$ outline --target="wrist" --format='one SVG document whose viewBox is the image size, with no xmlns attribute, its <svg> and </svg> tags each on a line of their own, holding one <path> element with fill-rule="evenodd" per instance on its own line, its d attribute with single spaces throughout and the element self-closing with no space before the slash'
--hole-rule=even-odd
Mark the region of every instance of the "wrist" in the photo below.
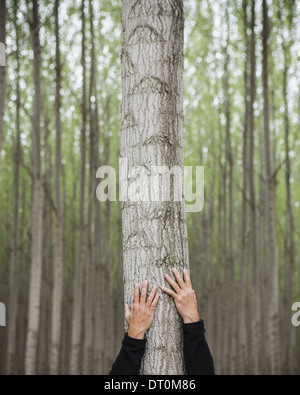
<svg viewBox="0 0 300 395">
<path fill-rule="evenodd" d="M 143 340 L 145 336 L 145 332 L 136 328 L 130 328 L 129 326 L 128 336 L 134 339 Z"/>
<path fill-rule="evenodd" d="M 186 324 L 195 323 L 200 321 L 200 316 L 199 316 L 198 312 L 194 312 L 194 313 L 187 315 L 183 317 L 184 324 Z"/>
</svg>

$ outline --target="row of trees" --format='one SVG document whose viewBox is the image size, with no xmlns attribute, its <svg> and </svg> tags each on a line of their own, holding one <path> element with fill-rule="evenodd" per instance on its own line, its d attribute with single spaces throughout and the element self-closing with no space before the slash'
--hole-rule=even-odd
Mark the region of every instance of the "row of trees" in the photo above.
<svg viewBox="0 0 300 395">
<path fill-rule="evenodd" d="M 182 96 L 182 1 L 123 1 L 123 51 L 121 44 L 121 1 L 70 0 L 0 0 L 0 40 L 7 46 L 7 67 L 0 67 L 0 301 L 7 305 L 8 319 L 6 328 L 0 327 L 0 374 L 57 374 L 106 374 L 119 350 L 123 334 L 123 289 L 122 262 L 124 257 L 126 279 L 143 281 L 146 276 L 150 282 L 163 282 L 163 273 L 175 265 L 179 268 L 188 265 L 183 207 L 164 205 L 156 210 L 142 211 L 130 205 L 123 205 L 124 250 L 122 255 L 121 205 L 117 203 L 99 203 L 96 199 L 96 169 L 103 164 L 118 167 L 122 129 L 121 155 L 129 158 L 132 164 L 140 164 L 139 152 L 152 161 L 152 149 L 165 165 L 182 164 L 182 97 L 185 115 L 185 165 L 205 165 L 205 206 L 203 212 L 186 214 L 192 278 L 218 374 L 300 373 L 299 330 L 291 326 L 291 306 L 299 297 L 299 171 L 299 66 L 297 60 L 299 9 L 295 0 L 270 2 L 263 0 L 186 0 L 185 5 L 185 90 Z M 161 299 L 149 341 L 162 348 L 149 350 L 143 368 L 144 373 L 182 372 L 184 368 L 182 358 L 172 359 L 172 351 L 155 366 L 156 355 L 163 355 L 168 341 L 164 333 L 181 325 L 170 301 Z M 180 334 L 176 329 L 172 347 L 181 355 Z M 126 302 L 131 300 L 130 280 L 125 282 Z M 124 91 L 121 117 L 121 77 Z M 159 220 L 166 228 L 159 236 Z M 137 84 L 135 95 L 130 90 Z M 123 65 L 122 78 L 120 53 Z"/>
<path fill-rule="evenodd" d="M 206 164 L 206 208 L 199 223 L 193 218 L 193 234 L 201 235 L 200 242 L 192 241 L 191 255 L 196 277 L 201 279 L 198 291 L 201 295 L 201 310 L 207 317 L 208 334 L 220 372 L 224 374 L 248 373 L 253 374 L 299 373 L 299 333 L 291 324 L 291 308 L 298 295 L 299 255 L 296 250 L 297 238 L 295 211 L 299 204 L 297 200 L 296 171 L 299 165 L 294 157 L 298 144 L 297 131 L 299 127 L 298 116 L 292 116 L 299 111 L 299 90 L 293 91 L 290 79 L 297 67 L 295 49 L 297 8 L 295 2 L 277 2 L 270 7 L 267 1 L 241 1 L 236 5 L 226 1 L 219 4 L 223 17 L 223 41 L 213 51 L 217 63 L 215 72 L 221 77 L 216 79 L 210 74 L 202 83 L 202 87 L 212 81 L 214 86 L 200 95 L 208 98 L 209 102 L 217 105 L 216 115 L 205 122 L 201 119 L 209 107 L 201 104 L 196 106 L 191 122 L 199 121 L 203 135 L 198 139 L 206 145 L 200 156 Z M 206 27 L 209 16 L 213 15 L 213 7 L 208 7 L 208 12 L 200 17 L 196 26 L 200 26 L 200 20 Z M 205 129 L 210 131 L 209 139 L 204 141 Z M 207 35 L 217 39 L 213 31 L 208 29 Z M 238 32 L 232 27 L 235 21 Z M 241 40 L 234 40 L 237 33 Z M 239 53 L 240 59 L 236 58 L 235 52 Z"/>
<path fill-rule="evenodd" d="M 6 145 L 11 138 L 11 147 L 2 158 L 1 182 L 3 187 L 9 178 L 9 169 L 13 168 L 13 179 L 9 181 L 3 209 L 12 202 L 12 217 L 7 216 L 7 221 L 12 223 L 6 229 L 7 242 L 2 244 L 1 267 L 2 298 L 8 307 L 8 330 L 1 329 L 1 371 L 10 374 L 106 373 L 111 365 L 122 337 L 123 318 L 121 284 L 120 232 L 115 238 L 110 230 L 113 224 L 118 231 L 120 224 L 119 209 L 112 214 L 111 206 L 102 207 L 96 200 L 96 171 L 101 162 L 109 163 L 112 143 L 117 144 L 110 137 L 115 115 L 110 115 L 117 101 L 116 85 L 110 87 L 110 95 L 101 101 L 99 92 L 108 92 L 105 79 L 110 70 L 116 70 L 117 49 L 101 73 L 97 67 L 96 50 L 100 45 L 100 32 L 95 33 L 95 11 L 100 22 L 99 5 L 92 1 L 68 6 L 64 17 L 71 21 L 72 34 L 81 41 L 81 54 L 70 60 L 61 49 L 62 1 L 41 3 L 35 0 L 31 2 L 1 1 L 1 6 L 6 11 L 7 19 L 6 24 L 1 14 L 1 23 L 9 29 L 13 42 L 8 43 L 8 79 L 13 79 L 8 85 L 6 108 L 14 102 L 14 110 L 8 112 L 11 123 L 6 123 Z M 72 67 L 82 82 L 74 88 L 68 78 Z M 64 114 L 63 108 L 82 114 L 67 126 L 68 115 Z M 107 123 L 99 122 L 99 101 Z M 29 65 L 24 59 L 24 53 L 33 55 Z M 1 99 L 5 100 L 4 90 L 1 90 Z M 29 110 L 27 106 L 28 101 L 32 102 Z M 28 27 L 22 30 L 22 22 Z M 76 22 L 81 25 L 78 32 Z M 111 253 L 112 242 L 115 249 Z"/>
</svg>

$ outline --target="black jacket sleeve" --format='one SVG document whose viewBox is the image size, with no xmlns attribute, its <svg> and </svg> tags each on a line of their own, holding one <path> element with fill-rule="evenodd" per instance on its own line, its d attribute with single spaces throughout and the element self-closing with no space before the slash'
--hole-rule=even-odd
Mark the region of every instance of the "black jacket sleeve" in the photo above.
<svg viewBox="0 0 300 395">
<path fill-rule="evenodd" d="M 183 328 L 184 334 L 184 353 L 185 359 L 188 375 L 214 375 L 214 368 L 213 359 L 210 352 L 207 342 L 204 335 L 205 333 L 204 323 L 202 319 L 198 322 L 189 324 L 184 324 Z"/>
<path fill-rule="evenodd" d="M 126 333 L 123 340 L 121 350 L 114 364 L 113 364 L 111 372 L 108 374 L 113 375 L 139 375 L 142 359 L 144 355 L 146 343 L 146 339 L 141 340 L 132 338 Z"/>
</svg>

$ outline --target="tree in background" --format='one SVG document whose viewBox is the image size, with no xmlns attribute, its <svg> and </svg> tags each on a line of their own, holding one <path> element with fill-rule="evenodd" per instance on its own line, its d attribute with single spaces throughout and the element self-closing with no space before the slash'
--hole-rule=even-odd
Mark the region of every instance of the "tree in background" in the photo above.
<svg viewBox="0 0 300 395">
<path fill-rule="evenodd" d="M 83 266 L 84 262 L 85 224 L 85 195 L 86 173 L 86 139 L 87 117 L 87 99 L 86 76 L 86 18 L 85 1 L 82 0 L 81 8 L 82 26 L 82 70 L 83 74 L 82 93 L 82 102 L 81 106 L 82 114 L 82 125 L 81 130 L 80 153 L 81 160 L 80 173 L 80 191 L 79 214 L 79 232 L 76 261 L 74 276 L 73 303 L 72 339 L 71 358 L 71 364 L 70 368 L 73 375 L 79 374 L 80 370 L 80 349 L 82 334 L 82 316 L 83 294 Z"/>
<path fill-rule="evenodd" d="M 5 104 L 6 82 L 6 67 L 1 67 L 0 65 L 0 166 L 1 164 L 1 155 L 3 135 L 4 114 Z M 0 3 L 0 16 L 1 14 L 0 23 L 0 43 L 4 44 L 5 46 L 6 42 L 6 0 L 1 0 Z"/>
<path fill-rule="evenodd" d="M 26 374 L 35 375 L 38 341 L 39 324 L 40 314 L 40 301 L 42 273 L 42 256 L 43 248 L 42 244 L 43 232 L 43 195 L 44 197 L 42 170 L 41 155 L 41 127 L 40 125 L 42 112 L 41 103 L 41 55 L 39 7 L 38 0 L 32 0 L 32 19 L 30 22 L 30 28 L 34 57 L 33 65 L 34 67 L 34 105 L 32 121 L 32 202 L 31 215 L 32 219 L 31 242 L 31 268 L 28 324 L 28 328 L 26 350 Z"/>
<path fill-rule="evenodd" d="M 50 364 L 51 374 L 58 374 L 60 369 L 60 351 L 61 339 L 62 317 L 62 305 L 63 283 L 64 251 L 63 222 L 63 212 L 61 186 L 61 164 L 62 160 L 61 151 L 61 136 L 62 132 L 61 123 L 61 58 L 60 45 L 59 22 L 59 0 L 55 0 L 54 10 L 55 24 L 56 52 L 56 87 L 55 110 L 56 140 L 55 163 L 55 198 L 56 218 L 55 241 L 54 279 L 54 284 L 52 296 L 52 328 L 51 351 L 51 360 Z"/>
</svg>

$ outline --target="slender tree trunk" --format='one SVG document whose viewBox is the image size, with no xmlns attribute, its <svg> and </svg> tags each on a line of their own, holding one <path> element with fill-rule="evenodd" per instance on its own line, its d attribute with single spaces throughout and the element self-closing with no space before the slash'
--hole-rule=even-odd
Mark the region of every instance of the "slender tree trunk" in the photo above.
<svg viewBox="0 0 300 395">
<path fill-rule="evenodd" d="M 97 99 L 96 70 L 95 47 L 94 18 L 94 8 L 92 0 L 89 1 L 91 48 L 91 66 L 90 75 L 89 98 L 90 130 L 90 155 L 89 194 L 88 217 L 88 256 L 86 272 L 85 307 L 85 327 L 84 350 L 84 374 L 91 374 L 93 371 L 93 343 L 94 337 L 95 289 L 95 268 L 96 260 L 95 253 L 94 230 L 95 224 L 93 219 L 95 206 L 96 182 L 95 175 L 97 171 L 95 163 L 97 163 L 96 155 L 98 154 L 94 147 L 100 145 L 96 143 L 97 135 L 97 108 L 96 103 Z"/>
<path fill-rule="evenodd" d="M 9 313 L 8 328 L 11 328 L 8 332 L 7 369 L 7 374 L 10 375 L 16 373 L 16 363 L 15 359 L 16 353 L 17 312 L 18 292 L 18 276 L 17 278 L 19 255 L 19 236 L 19 190 L 20 168 L 21 155 L 20 132 L 20 108 L 21 104 L 20 89 L 20 56 L 19 33 L 19 28 L 17 22 L 17 9 L 18 11 L 17 1 L 15 0 L 14 5 L 14 24 L 16 35 L 16 117 L 16 134 L 14 158 L 14 184 L 13 217 L 13 231 L 12 254 L 12 260 L 10 270 L 9 301 Z"/>
<path fill-rule="evenodd" d="M 82 330 L 82 317 L 83 295 L 83 267 L 84 253 L 85 221 L 84 223 L 85 207 L 86 161 L 86 137 L 87 115 L 86 82 L 86 58 L 85 44 L 86 37 L 85 30 L 86 26 L 85 1 L 82 0 L 81 13 L 82 11 L 82 67 L 83 71 L 82 116 L 81 145 L 80 144 L 81 156 L 80 194 L 79 215 L 79 229 L 78 252 L 76 259 L 74 285 L 72 331 L 71 369 L 71 374 L 75 375 L 79 374 L 80 368 L 80 350 Z"/>
<path fill-rule="evenodd" d="M 267 183 L 267 212 L 268 230 L 269 252 L 269 283 L 270 287 L 269 292 L 269 301 L 268 328 L 269 352 L 270 374 L 279 374 L 280 357 L 279 346 L 279 267 L 277 247 L 276 222 L 276 182 L 272 165 L 272 151 L 270 135 L 269 116 L 269 72 L 268 68 L 269 46 L 269 37 L 270 31 L 267 0 L 263 0 L 263 31 L 262 35 L 263 55 L 263 80 L 264 102 L 264 121 L 265 143 L 265 155 Z"/>
<path fill-rule="evenodd" d="M 56 50 L 56 91 L 55 110 L 56 132 L 55 176 L 55 195 L 56 217 L 55 247 L 54 272 L 54 285 L 52 297 L 52 320 L 51 343 L 50 372 L 53 376 L 59 374 L 60 366 L 61 336 L 62 328 L 62 307 L 63 285 L 64 248 L 63 229 L 63 215 L 61 189 L 61 163 L 62 159 L 61 148 L 61 118 L 60 114 L 61 106 L 61 71 L 60 48 L 59 21 L 59 0 L 55 0 L 54 10 L 55 24 Z"/>
<path fill-rule="evenodd" d="M 0 172 L 1 170 L 1 154 L 3 138 L 4 115 L 5 104 L 6 86 L 6 67 L 0 66 Z M 6 0 L 0 0 L 0 16 L 1 14 L 0 21 L 0 43 L 4 44 L 5 46 L 6 42 Z"/>
<path fill-rule="evenodd" d="M 28 269 L 30 265 L 30 258 L 26 248 L 27 230 L 27 222 L 26 218 L 27 214 L 27 209 L 23 209 L 20 218 L 20 225 L 22 242 L 20 243 L 19 264 L 19 278 L 18 299 L 18 303 L 17 326 L 18 330 L 17 337 L 17 353 L 18 357 L 16 363 L 16 373 L 24 375 L 25 371 L 25 361 L 26 339 L 26 330 L 27 326 L 28 300 L 28 276 L 29 278 Z M 27 191 L 28 189 L 25 177 L 23 177 L 22 182 L 21 202 L 21 207 L 27 208 Z"/>
<path fill-rule="evenodd" d="M 241 227 L 240 261 L 239 294 L 238 304 L 239 326 L 239 359 L 238 374 L 245 374 L 247 365 L 248 355 L 247 330 L 246 323 L 246 274 L 246 259 L 248 247 L 248 200 L 247 202 L 249 179 L 248 175 L 249 163 L 249 102 L 248 98 L 249 80 L 249 44 L 248 29 L 249 25 L 248 18 L 248 1 L 244 0 L 243 3 L 244 29 L 244 33 L 246 48 L 244 83 L 245 116 L 243 138 L 243 177 L 242 200 Z"/>
<path fill-rule="evenodd" d="M 36 371 L 37 345 L 39 326 L 41 285 L 42 273 L 42 251 L 43 229 L 43 187 L 41 157 L 41 131 L 40 127 L 41 109 L 41 50 L 39 33 L 40 29 L 39 10 L 38 0 L 32 0 L 33 10 L 33 19 L 30 25 L 30 29 L 32 38 L 34 57 L 34 87 L 35 91 L 33 121 L 33 142 L 32 146 L 33 164 L 32 172 L 33 177 L 32 214 L 31 269 L 30 284 L 29 307 L 29 313 L 26 352 L 26 374 L 30 375 L 34 375 Z"/>
<path fill-rule="evenodd" d="M 123 87 L 121 157 L 127 158 L 129 169 L 138 165 L 149 171 L 152 166 L 178 166 L 183 170 L 183 38 L 184 18 L 182 1 L 176 0 L 150 2 L 146 1 L 124 0 L 122 16 L 123 25 L 122 72 Z M 184 202 L 128 202 L 123 203 L 123 251 L 125 302 L 132 306 L 134 282 L 141 284 L 146 278 L 151 286 L 164 284 L 164 273 L 170 272 L 173 266 L 181 271 L 188 266 L 188 253 L 186 223 Z M 171 299 L 167 295 L 162 295 L 156 311 L 154 322 L 147 335 L 147 346 L 140 374 L 181 374 L 185 372 L 183 353 L 182 322 Z M 171 192 L 175 188 L 171 184 Z"/>
<path fill-rule="evenodd" d="M 106 205 L 105 248 L 105 263 L 106 271 L 105 275 L 106 281 L 106 304 L 107 308 L 106 317 L 106 341 L 107 341 L 105 349 L 105 372 L 109 371 L 110 366 L 112 366 L 113 360 L 114 328 L 114 311 L 113 313 L 114 305 L 114 286 L 113 282 L 114 276 L 112 264 L 111 259 L 111 202 L 107 201 Z M 105 163 L 108 165 L 110 162 L 110 132 L 107 128 L 104 145 L 104 153 Z M 107 111 L 107 121 L 106 123 L 109 127 L 110 119 L 109 102 L 108 100 Z"/>
<path fill-rule="evenodd" d="M 287 313 L 286 316 L 286 322 L 289 321 L 290 308 L 294 302 L 294 295 L 295 285 L 294 281 L 295 273 L 295 224 L 292 204 L 291 187 L 291 171 L 290 148 L 290 127 L 288 101 L 288 77 L 289 63 L 288 54 L 290 48 L 284 46 L 285 66 L 283 76 L 283 96 L 285 108 L 284 116 L 285 134 L 285 152 L 286 170 L 285 174 L 286 192 L 286 213 L 285 236 L 284 242 L 285 250 L 285 271 L 284 308 Z M 291 374 L 295 373 L 296 359 L 296 344 L 295 329 L 292 327 L 286 331 L 286 338 L 287 340 L 285 358 L 284 362 L 285 364 L 286 373 Z"/>
<path fill-rule="evenodd" d="M 252 331 L 253 340 L 252 343 L 252 360 L 254 374 L 259 374 L 261 370 L 261 313 L 260 309 L 261 303 L 259 277 L 260 279 L 260 264 L 259 241 L 256 197 L 255 184 L 254 161 L 255 144 L 254 105 L 256 94 L 256 46 L 255 27 L 256 21 L 255 0 L 252 0 L 251 13 L 251 63 L 250 86 L 249 122 L 249 175 L 250 219 L 250 230 L 251 234 L 250 245 L 252 261 L 251 264 L 251 309 Z"/>
<path fill-rule="evenodd" d="M 52 207 L 48 200 L 44 199 L 43 212 L 43 227 L 48 231 L 43 233 L 43 243 L 42 284 L 39 331 L 38 348 L 37 373 L 39 375 L 44 375 L 49 374 L 49 353 L 51 341 L 51 316 L 52 282 L 53 246 L 53 236 L 52 232 L 53 226 L 53 218 Z M 50 138 L 50 120 L 45 110 L 44 119 L 44 136 L 45 142 L 44 146 L 45 156 L 44 160 L 45 166 L 45 180 L 47 180 L 47 185 L 52 185 L 52 148 Z M 48 189 L 47 191 L 48 195 L 50 192 Z"/>
<path fill-rule="evenodd" d="M 225 56 L 224 69 L 224 78 L 223 82 L 224 86 L 224 108 L 226 120 L 225 133 L 226 169 L 225 167 L 226 186 L 228 197 L 228 223 L 226 231 L 226 241 L 228 244 L 228 249 L 226 262 L 225 279 L 225 290 L 226 294 L 225 298 L 226 320 L 228 324 L 224 329 L 226 332 L 225 338 L 228 343 L 228 368 L 230 373 L 235 374 L 236 358 L 235 340 L 233 336 L 234 331 L 236 331 L 235 324 L 233 320 L 233 312 L 235 293 L 234 253 L 234 209 L 233 205 L 234 201 L 233 186 L 233 172 L 234 168 L 233 163 L 233 158 L 231 136 L 231 120 L 229 78 L 229 59 L 230 31 L 230 22 L 227 2 L 226 13 L 227 39 L 224 56 Z M 230 321 L 232 325 L 228 325 Z"/>
</svg>

